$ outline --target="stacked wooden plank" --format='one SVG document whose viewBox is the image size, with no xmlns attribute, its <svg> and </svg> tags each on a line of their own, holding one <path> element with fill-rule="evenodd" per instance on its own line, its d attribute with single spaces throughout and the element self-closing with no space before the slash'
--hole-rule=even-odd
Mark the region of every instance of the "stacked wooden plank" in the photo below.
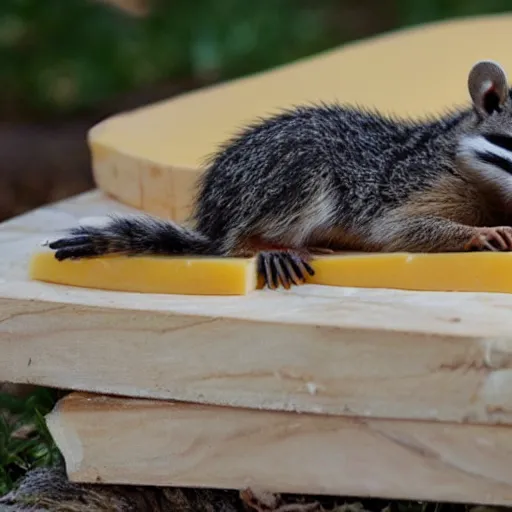
<svg viewBox="0 0 512 512">
<path fill-rule="evenodd" d="M 181 220 L 189 213 L 191 184 L 200 172 L 199 159 L 244 120 L 290 102 L 341 97 L 405 113 L 441 109 L 444 103 L 464 100 L 466 72 L 475 60 L 491 56 L 512 68 L 512 57 L 501 42 L 512 26 L 512 16 L 435 26 L 350 47 L 286 68 L 113 118 L 92 131 L 90 140 L 96 180 L 100 189 L 8 221 L 0 226 L 0 380 L 48 385 L 77 391 L 61 401 L 47 419 L 49 428 L 65 458 L 69 476 L 74 481 L 230 488 L 256 487 L 276 491 L 505 504 L 512 505 L 512 479 L 509 460 L 512 454 L 512 296 L 504 294 L 412 292 L 308 285 L 287 291 L 258 290 L 242 297 L 205 297 L 121 293 L 53 285 L 27 279 L 28 260 L 40 243 L 86 217 L 143 210 Z M 439 60 L 436 48 L 443 48 L 444 60 Z M 106 197 L 106 191 L 122 202 Z"/>
<path fill-rule="evenodd" d="M 512 400 L 512 296 L 504 294 L 420 293 L 307 285 L 292 291 L 272 292 L 263 289 L 243 297 L 200 297 L 120 293 L 52 285 L 27 280 L 27 259 L 39 242 L 88 215 L 127 209 L 95 192 L 13 219 L 0 227 L 2 250 L 0 268 L 0 375 L 3 381 L 35 383 L 97 394 L 70 394 L 48 418 L 49 427 L 65 457 L 71 480 L 237 488 L 249 485 L 270 490 L 511 504 L 512 479 L 510 475 Z"/>
</svg>

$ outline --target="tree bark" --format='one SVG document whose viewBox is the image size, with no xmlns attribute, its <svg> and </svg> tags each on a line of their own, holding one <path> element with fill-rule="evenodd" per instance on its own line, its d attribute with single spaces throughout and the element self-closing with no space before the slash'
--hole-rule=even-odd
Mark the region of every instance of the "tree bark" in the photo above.
<svg viewBox="0 0 512 512">
<path fill-rule="evenodd" d="M 69 482 L 63 468 L 40 468 L 29 471 L 16 489 L 0 499 L 0 512 L 45 512 L 49 510 L 55 512 L 137 512 L 141 511 L 168 512 L 236 512 L 243 509 L 237 508 L 238 492 L 139 487 L 131 486 L 83 485 Z"/>
<path fill-rule="evenodd" d="M 40 468 L 29 471 L 15 489 L 0 499 L 0 512 L 86 512 L 316 512 L 367 512 L 360 504 L 336 505 L 339 499 L 325 497 L 322 504 L 313 497 L 305 496 L 282 496 L 263 492 L 223 490 L 148 487 L 73 483 L 68 480 L 64 467 Z"/>
</svg>

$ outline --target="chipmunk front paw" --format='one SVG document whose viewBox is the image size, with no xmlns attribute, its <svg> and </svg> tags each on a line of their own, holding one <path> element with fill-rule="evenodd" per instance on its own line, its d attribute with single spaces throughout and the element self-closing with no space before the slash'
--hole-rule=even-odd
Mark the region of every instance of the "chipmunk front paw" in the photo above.
<svg viewBox="0 0 512 512">
<path fill-rule="evenodd" d="M 496 227 L 489 228 L 485 227 L 481 228 L 477 228 L 474 236 L 468 243 L 466 247 L 467 250 L 478 250 L 501 251 L 512 251 L 512 227 L 504 226 Z"/>
</svg>

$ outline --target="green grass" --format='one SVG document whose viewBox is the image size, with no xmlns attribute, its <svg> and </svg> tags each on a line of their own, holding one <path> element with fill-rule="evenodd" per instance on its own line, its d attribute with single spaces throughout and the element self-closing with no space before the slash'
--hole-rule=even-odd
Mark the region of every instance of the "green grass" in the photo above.
<svg viewBox="0 0 512 512">
<path fill-rule="evenodd" d="M 48 389 L 41 388 L 24 398 L 19 398 L 0 392 L 0 496 L 6 494 L 27 471 L 36 467 L 51 466 L 60 460 L 61 455 L 53 441 L 45 423 L 44 416 L 51 411 L 57 399 L 57 393 Z"/>
</svg>

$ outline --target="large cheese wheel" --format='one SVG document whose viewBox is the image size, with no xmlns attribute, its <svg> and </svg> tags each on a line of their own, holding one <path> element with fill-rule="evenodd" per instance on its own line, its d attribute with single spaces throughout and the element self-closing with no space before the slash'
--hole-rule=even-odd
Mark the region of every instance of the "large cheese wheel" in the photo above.
<svg viewBox="0 0 512 512">
<path fill-rule="evenodd" d="M 512 54 L 509 43 L 512 32 L 512 14 L 437 23 L 397 32 L 348 45 L 271 71 L 184 95 L 108 119 L 94 127 L 89 134 L 94 178 L 99 188 L 125 203 L 151 213 L 181 221 L 188 217 L 192 207 L 195 181 L 202 170 L 205 157 L 215 151 L 218 145 L 236 132 L 244 123 L 298 103 L 335 100 L 377 108 L 400 115 L 418 117 L 441 112 L 445 109 L 468 101 L 467 78 L 470 67 L 480 59 L 498 60 L 512 75 Z"/>
</svg>

